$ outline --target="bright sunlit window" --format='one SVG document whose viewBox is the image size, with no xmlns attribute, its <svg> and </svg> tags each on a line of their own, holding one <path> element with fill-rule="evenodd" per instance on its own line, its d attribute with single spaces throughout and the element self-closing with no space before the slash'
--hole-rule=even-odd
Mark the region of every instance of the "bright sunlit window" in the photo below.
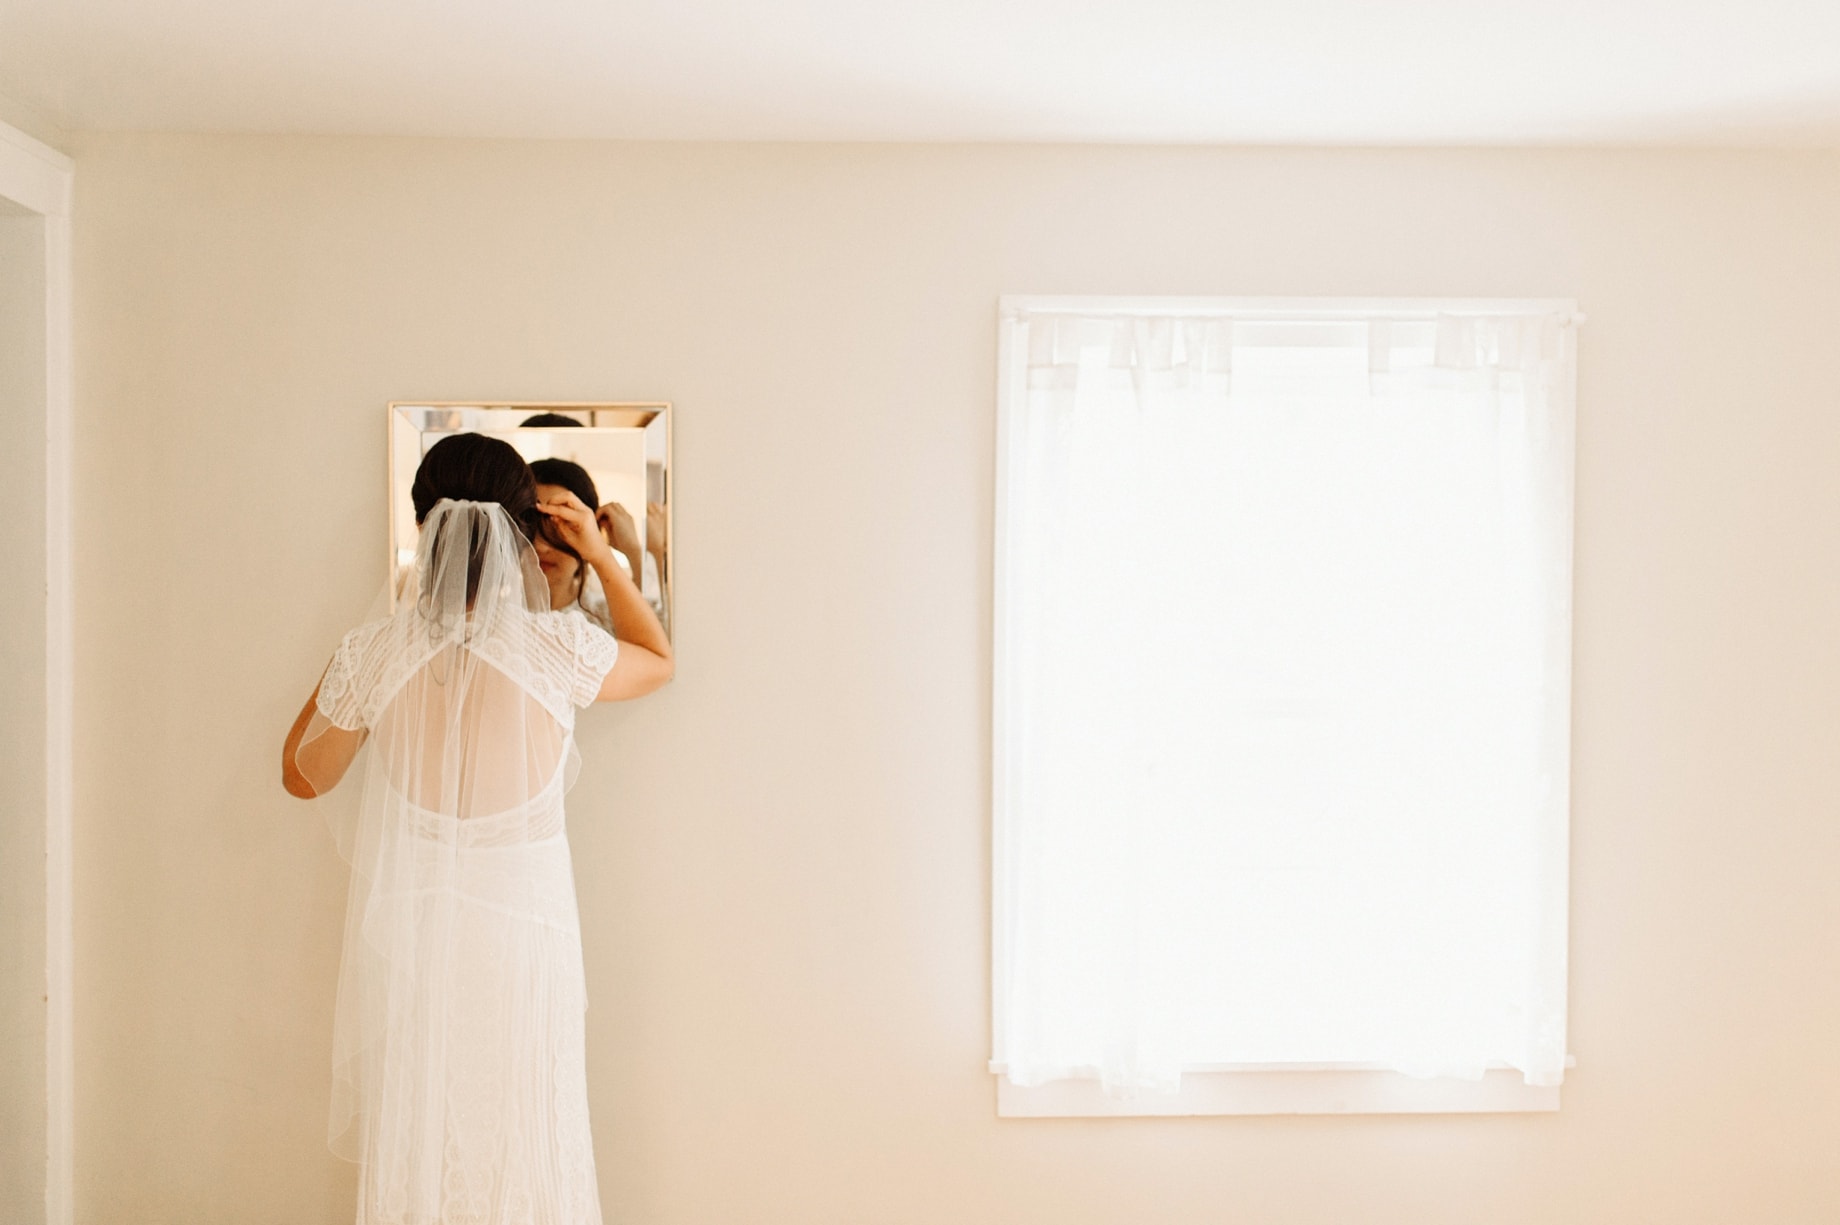
<svg viewBox="0 0 1840 1225">
<path fill-rule="evenodd" d="M 1565 1066 L 1573 407 L 1576 313 L 1572 302 L 1009 298 L 1002 306 L 994 676 L 994 1054 L 1001 1113 L 1021 1115 L 1555 1109 Z"/>
</svg>

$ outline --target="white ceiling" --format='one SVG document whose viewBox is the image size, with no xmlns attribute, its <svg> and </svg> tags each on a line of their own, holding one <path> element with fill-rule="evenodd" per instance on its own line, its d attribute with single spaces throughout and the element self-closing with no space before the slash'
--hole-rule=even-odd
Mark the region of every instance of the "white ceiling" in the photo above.
<svg viewBox="0 0 1840 1225">
<path fill-rule="evenodd" d="M 1840 146 L 1840 0 L 805 0 L 0 0 L 0 91 L 68 130 L 112 129 L 664 139 L 1181 142 L 1281 144 L 1670 144 Z"/>
</svg>

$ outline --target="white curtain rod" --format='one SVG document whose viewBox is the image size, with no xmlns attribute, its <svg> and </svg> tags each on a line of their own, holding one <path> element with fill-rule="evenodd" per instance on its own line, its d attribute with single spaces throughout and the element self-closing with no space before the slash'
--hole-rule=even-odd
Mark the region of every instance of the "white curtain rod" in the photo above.
<svg viewBox="0 0 1840 1225">
<path fill-rule="evenodd" d="M 1507 317 L 1562 315 L 1574 327 L 1586 321 L 1573 299 L 1333 299 L 1097 298 L 1005 296 L 1000 299 L 1000 314 L 1007 319 L 1046 315 L 1097 318 L 1175 317 L 1239 319 L 1261 322 L 1435 322 L 1440 316 Z"/>
</svg>

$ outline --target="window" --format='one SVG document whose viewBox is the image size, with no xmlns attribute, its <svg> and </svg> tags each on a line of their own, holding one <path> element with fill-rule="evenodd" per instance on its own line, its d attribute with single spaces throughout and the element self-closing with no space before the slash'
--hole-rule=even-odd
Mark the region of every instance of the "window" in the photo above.
<svg viewBox="0 0 1840 1225">
<path fill-rule="evenodd" d="M 1571 302 L 1010 299 L 1001 316 L 994 680 L 994 1070 L 1002 1114 L 1272 1113 L 1297 1111 L 1554 1109 L 1566 1061 L 1565 1030 L 1573 366 L 1577 315 Z"/>
</svg>

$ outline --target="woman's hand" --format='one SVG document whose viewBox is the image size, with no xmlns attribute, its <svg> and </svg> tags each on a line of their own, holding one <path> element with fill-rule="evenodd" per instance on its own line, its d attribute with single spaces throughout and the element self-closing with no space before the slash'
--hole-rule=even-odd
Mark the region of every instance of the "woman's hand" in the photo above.
<svg viewBox="0 0 1840 1225">
<path fill-rule="evenodd" d="M 620 503 L 608 503 L 600 508 L 597 518 L 599 524 L 615 552 L 630 555 L 639 551 L 640 546 L 637 531 L 630 514 Z"/>
<path fill-rule="evenodd" d="M 611 560 L 611 550 L 598 522 L 595 511 L 586 506 L 575 494 L 564 491 L 556 496 L 538 502 L 536 510 L 546 516 L 557 537 L 590 565 Z"/>
<path fill-rule="evenodd" d="M 641 564 L 642 556 L 640 540 L 631 514 L 619 503 L 609 503 L 601 507 L 597 515 L 597 521 L 615 553 L 625 558 L 629 573 L 636 583 L 641 581 Z"/>
</svg>

